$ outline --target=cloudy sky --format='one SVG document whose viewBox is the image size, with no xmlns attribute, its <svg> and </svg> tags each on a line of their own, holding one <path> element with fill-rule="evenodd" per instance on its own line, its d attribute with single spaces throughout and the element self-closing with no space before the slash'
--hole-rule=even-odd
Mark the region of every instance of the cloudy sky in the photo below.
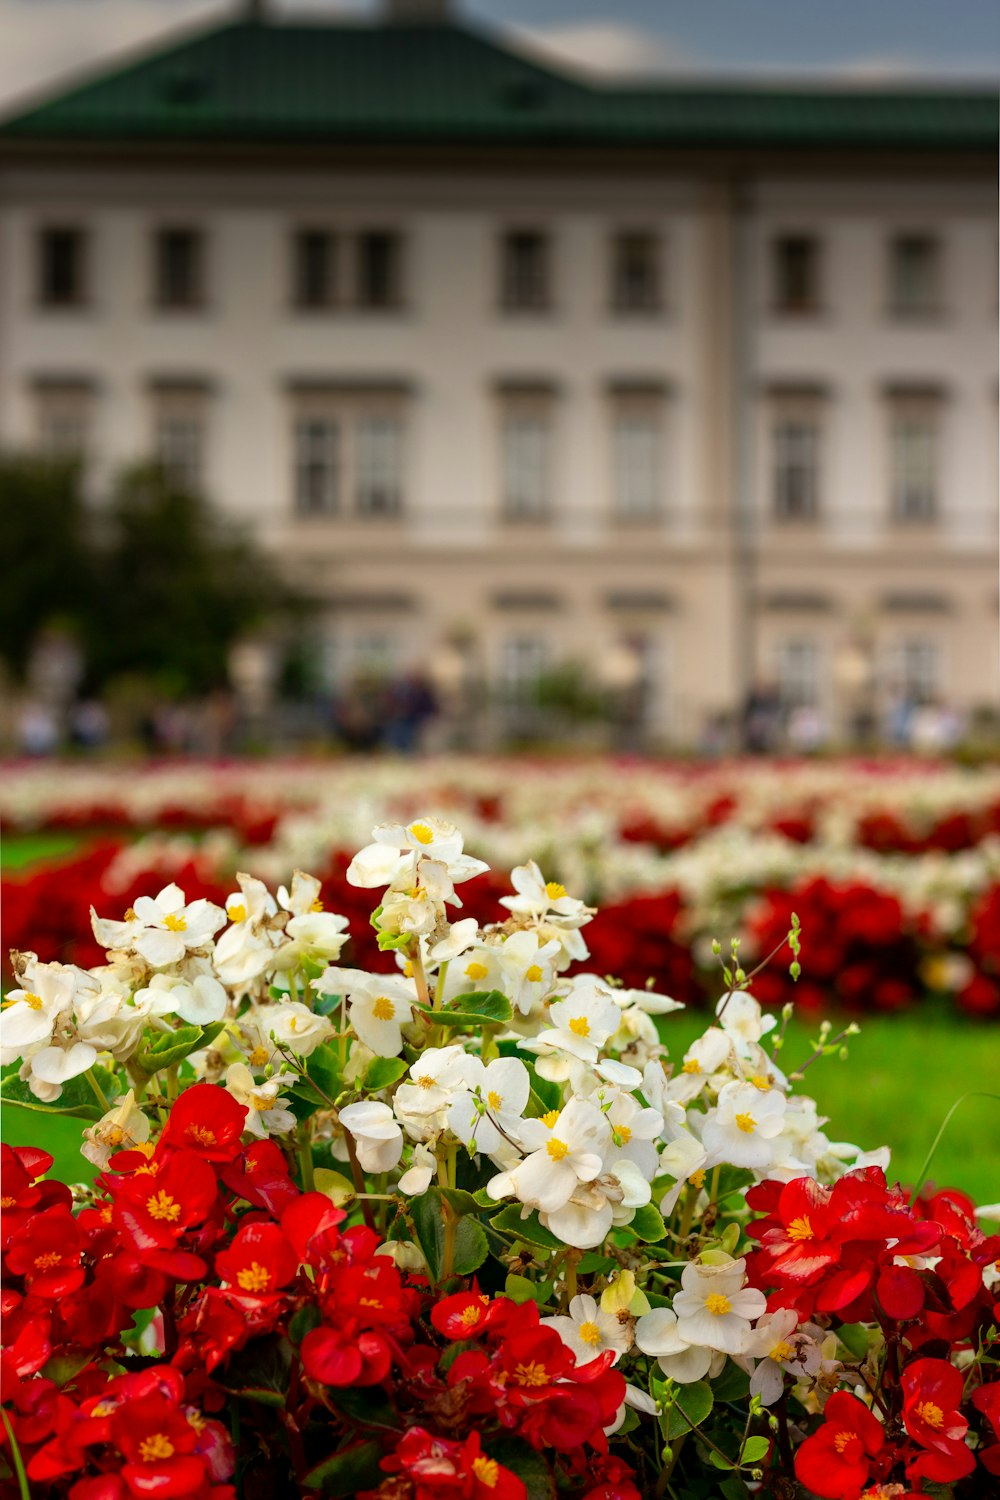
<svg viewBox="0 0 1000 1500">
<path fill-rule="evenodd" d="M 850 80 L 923 78 L 996 80 L 1000 75 L 1000 4 L 995 0 L 452 0 L 459 12 L 507 31 L 558 59 L 605 73 L 824 76 Z M 0 0 L 0 109 L 49 85 L 156 40 L 174 29 L 236 14 L 247 0 Z M 378 10 L 381 0 L 263 0 L 273 12 L 361 16 Z"/>
</svg>

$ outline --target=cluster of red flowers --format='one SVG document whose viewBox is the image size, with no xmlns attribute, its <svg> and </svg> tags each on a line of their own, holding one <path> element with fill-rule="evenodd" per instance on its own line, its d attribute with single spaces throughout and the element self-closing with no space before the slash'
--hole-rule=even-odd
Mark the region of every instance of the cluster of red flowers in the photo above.
<svg viewBox="0 0 1000 1500">
<path fill-rule="evenodd" d="M 987 1017 L 1000 1016 L 1000 883 L 993 883 L 982 892 L 972 909 L 969 920 L 969 936 L 964 952 L 972 963 L 974 971 L 960 990 L 956 998 L 959 1005 L 970 1014 Z"/>
<path fill-rule="evenodd" d="M 74 1215 L 70 1189 L 43 1176 L 53 1159 L 41 1150 L 3 1148 L 3 1400 L 20 1459 L 37 1493 L 68 1493 L 70 1500 L 123 1500 L 144 1495 L 231 1500 L 235 1455 L 226 1427 L 213 1416 L 231 1398 L 247 1397 L 242 1433 L 273 1456 L 272 1479 L 293 1473 L 303 1483 L 314 1467 L 364 1444 L 365 1411 L 350 1404 L 356 1387 L 378 1388 L 388 1416 L 379 1419 L 384 1441 L 368 1461 L 372 1496 L 420 1500 L 453 1492 L 470 1500 L 526 1500 L 526 1485 L 504 1461 L 503 1443 L 538 1457 L 569 1495 L 594 1500 L 639 1500 L 629 1467 L 610 1455 L 604 1429 L 616 1423 L 626 1387 L 607 1355 L 580 1367 L 556 1333 L 540 1326 L 537 1306 L 468 1292 L 435 1302 L 425 1279 L 401 1273 L 374 1231 L 362 1225 L 344 1227 L 345 1216 L 323 1193 L 299 1191 L 282 1151 L 269 1140 L 242 1145 L 246 1110 L 221 1087 L 199 1083 L 182 1092 L 155 1148 L 119 1150 L 98 1178 L 93 1201 Z M 150 1308 L 154 1355 L 135 1360 L 133 1320 Z M 275 1403 L 261 1402 L 256 1384 L 270 1384 Z"/>
<path fill-rule="evenodd" d="M 587 967 L 597 973 L 614 975 L 629 987 L 642 988 L 652 979 L 656 988 L 687 1004 L 696 1004 L 705 997 L 688 948 L 679 931 L 684 915 L 683 898 L 677 890 L 666 890 L 652 895 L 637 895 L 617 903 L 602 906 L 586 928 L 585 935 L 590 952 Z"/>
<path fill-rule="evenodd" d="M 888 1356 L 878 1392 L 873 1393 L 882 1422 L 856 1396 L 840 1391 L 826 1403 L 823 1426 L 803 1443 L 794 1457 L 797 1476 L 814 1494 L 834 1500 L 856 1500 L 864 1489 L 905 1479 L 915 1486 L 927 1481 L 952 1483 L 973 1472 L 976 1460 L 965 1439 L 972 1421 L 978 1425 L 986 1470 L 1000 1474 L 1000 1447 L 990 1441 L 1000 1418 L 1000 1379 L 979 1385 L 966 1398 L 965 1381 L 949 1357 L 968 1349 L 974 1356 L 1000 1312 L 983 1274 L 1000 1258 L 1000 1236 L 987 1237 L 975 1226 L 973 1204 L 959 1192 L 938 1193 L 909 1204 L 899 1187 L 889 1188 L 880 1168 L 848 1174 L 829 1188 L 808 1179 L 762 1182 L 747 1193 L 748 1204 L 763 1215 L 747 1229 L 759 1248 L 747 1258 L 750 1283 L 767 1292 L 769 1309 L 792 1307 L 802 1320 L 821 1315 L 844 1323 L 877 1322 L 882 1326 Z"/>
<path fill-rule="evenodd" d="M 771 889 L 764 891 L 750 914 L 747 931 L 754 953 L 767 954 L 777 947 L 789 930 L 793 911 L 798 915 L 806 940 L 802 978 L 795 984 L 784 967 L 772 965 L 755 979 L 752 993 L 762 1004 L 777 1006 L 792 1000 L 802 1012 L 819 1013 L 827 1008 L 832 1000 L 851 1013 L 900 1010 L 917 1000 L 923 986 L 919 977 L 921 954 L 915 927 L 908 922 L 898 899 L 861 881 L 839 882 L 813 876 L 796 884 L 791 890 Z"/>
</svg>

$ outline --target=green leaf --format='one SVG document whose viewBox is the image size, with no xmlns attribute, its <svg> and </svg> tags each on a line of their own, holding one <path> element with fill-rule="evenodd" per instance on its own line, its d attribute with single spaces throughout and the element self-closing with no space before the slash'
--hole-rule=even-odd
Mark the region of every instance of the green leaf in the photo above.
<svg viewBox="0 0 1000 1500">
<path fill-rule="evenodd" d="M 379 929 L 377 940 L 379 951 L 385 951 L 398 950 L 405 951 L 409 949 L 412 943 L 412 936 L 408 934 L 393 934 L 384 932 Z"/>
<path fill-rule="evenodd" d="M 492 1440 L 484 1451 L 499 1464 L 510 1470 L 522 1481 L 527 1491 L 527 1500 L 554 1500 L 556 1493 L 553 1477 L 546 1459 L 522 1439 L 513 1436 L 505 1435 Z"/>
<path fill-rule="evenodd" d="M 719 1451 L 713 1449 L 708 1451 L 708 1457 L 711 1464 L 716 1468 L 722 1470 L 730 1470 L 735 1467 L 734 1463 Z"/>
<path fill-rule="evenodd" d="M 675 1394 L 667 1425 L 667 1437 L 669 1441 L 703 1423 L 711 1413 L 714 1403 L 712 1387 L 705 1380 L 695 1383 L 681 1386 Z"/>
<path fill-rule="evenodd" d="M 434 1186 L 410 1203 L 410 1212 L 417 1238 L 435 1282 L 441 1277 L 444 1242 L 444 1221 L 441 1190 Z M 467 1215 L 461 1215 L 457 1224 L 452 1271 L 454 1275 L 468 1275 L 482 1264 L 490 1250 L 485 1231 L 477 1220 Z"/>
<path fill-rule="evenodd" d="M 379 1389 L 370 1387 L 356 1388 L 343 1387 L 334 1389 L 328 1388 L 327 1395 L 337 1409 L 347 1415 L 359 1426 L 393 1430 L 398 1430 L 401 1425 L 401 1418 Z"/>
<path fill-rule="evenodd" d="M 335 1099 L 343 1084 L 342 1066 L 338 1053 L 326 1042 L 315 1048 L 305 1060 L 306 1072 L 308 1077 L 313 1080 L 328 1098 Z"/>
<path fill-rule="evenodd" d="M 552 1281 L 536 1282 L 511 1272 L 506 1279 L 504 1295 L 519 1305 L 532 1301 L 544 1307 L 552 1293 L 553 1285 Z"/>
<path fill-rule="evenodd" d="M 295 1347 L 299 1346 L 306 1335 L 321 1323 L 321 1315 L 319 1309 L 313 1304 L 307 1303 L 298 1309 L 291 1319 L 288 1326 L 288 1338 Z"/>
<path fill-rule="evenodd" d="M 408 1066 L 403 1060 L 397 1057 L 385 1058 L 376 1056 L 368 1066 L 361 1085 L 365 1091 L 377 1091 L 391 1086 L 406 1074 Z"/>
<path fill-rule="evenodd" d="M 752 1465 L 759 1462 L 768 1454 L 771 1445 L 769 1439 L 763 1436 L 750 1436 L 745 1440 L 740 1453 L 739 1465 Z"/>
<path fill-rule="evenodd" d="M 712 1384 L 715 1402 L 743 1402 L 749 1393 L 749 1375 L 730 1360 L 726 1365 L 722 1373 Z"/>
<path fill-rule="evenodd" d="M 655 1207 L 651 1204 L 646 1204 L 636 1209 L 634 1217 L 626 1227 L 641 1241 L 647 1243 L 656 1242 L 665 1238 L 667 1232 L 663 1218 Z"/>
<path fill-rule="evenodd" d="M 482 1026 L 503 1023 L 512 1019 L 513 1011 L 509 1000 L 500 991 L 469 993 L 458 997 L 442 1008 L 414 1007 L 422 1014 L 439 1026 L 447 1028 L 478 1028 Z"/>
<path fill-rule="evenodd" d="M 837 1330 L 837 1336 L 856 1360 L 861 1361 L 866 1358 L 869 1348 L 869 1339 L 867 1330 L 860 1324 L 844 1325 Z"/>
<path fill-rule="evenodd" d="M 4 1103 L 50 1115 L 59 1115 L 94 1122 L 104 1114 L 85 1076 L 80 1075 L 67 1081 L 63 1086 L 60 1098 L 52 1103 L 44 1103 L 32 1094 L 27 1083 L 18 1079 L 16 1068 L 0 1082 L 0 1098 Z M 96 1066 L 92 1071 L 110 1103 L 119 1090 L 114 1075 Z"/>
<path fill-rule="evenodd" d="M 476 1196 L 462 1189 L 442 1188 L 440 1192 L 443 1199 L 447 1202 L 457 1215 L 471 1214 L 476 1215 L 481 1205 L 477 1203 Z M 490 1200 L 489 1206 L 492 1207 L 494 1201 Z"/>
<path fill-rule="evenodd" d="M 734 1471 L 718 1484 L 718 1492 L 726 1500 L 746 1500 L 750 1493 L 742 1478 Z"/>
<path fill-rule="evenodd" d="M 160 1033 L 134 1055 L 130 1062 L 146 1074 L 151 1075 L 177 1064 L 191 1053 L 208 1044 L 221 1032 L 224 1022 L 218 1021 L 206 1026 L 186 1025 L 166 1033 Z"/>
<path fill-rule="evenodd" d="M 520 1205 L 512 1204 L 507 1206 L 491 1219 L 491 1225 L 500 1232 L 513 1235 L 524 1242 L 549 1249 L 564 1250 L 566 1247 L 562 1241 L 540 1224 L 536 1210 L 523 1219 Z"/>
<path fill-rule="evenodd" d="M 469 1275 L 483 1264 L 489 1252 L 489 1243 L 483 1226 L 476 1220 L 464 1215 L 459 1221 L 456 1234 L 453 1270 L 456 1275 L 465 1276 Z"/>
<path fill-rule="evenodd" d="M 306 1474 L 301 1482 L 306 1488 L 319 1489 L 325 1494 L 336 1497 L 350 1497 L 362 1490 L 377 1487 L 383 1476 L 379 1464 L 384 1445 L 377 1440 L 366 1440 L 340 1450 L 316 1465 Z"/>
</svg>

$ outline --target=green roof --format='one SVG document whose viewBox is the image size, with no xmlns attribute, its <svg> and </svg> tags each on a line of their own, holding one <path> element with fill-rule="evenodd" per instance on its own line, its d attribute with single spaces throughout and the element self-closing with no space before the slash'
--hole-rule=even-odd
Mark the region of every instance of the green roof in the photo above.
<svg viewBox="0 0 1000 1500">
<path fill-rule="evenodd" d="M 465 26 L 262 23 L 246 20 L 192 36 L 54 97 L 0 124 L 0 141 L 96 143 L 273 143 L 439 145 L 665 146 L 886 147 L 908 149 L 991 149 L 998 143 L 998 96 L 995 90 L 731 86 L 678 83 L 608 87 L 546 67 Z"/>
</svg>

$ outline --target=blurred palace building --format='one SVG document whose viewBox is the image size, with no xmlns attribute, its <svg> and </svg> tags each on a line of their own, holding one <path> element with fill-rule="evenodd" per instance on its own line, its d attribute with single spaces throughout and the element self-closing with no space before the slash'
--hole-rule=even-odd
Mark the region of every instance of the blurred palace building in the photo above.
<svg viewBox="0 0 1000 1500">
<path fill-rule="evenodd" d="M 42 101 L 0 127 L 0 442 L 82 452 L 101 475 L 150 451 L 256 533 L 324 605 L 322 643 L 330 679 L 421 664 L 445 682 L 470 675 L 518 689 L 554 663 L 571 660 L 630 701 L 649 738 L 689 744 L 763 682 L 839 738 L 904 698 L 945 700 L 967 713 L 996 708 L 998 696 L 997 94 L 987 89 L 728 85 L 671 81 L 605 86 L 539 63 L 450 15 L 440 0 L 395 0 L 373 22 L 289 23 L 253 10 Z"/>
</svg>

